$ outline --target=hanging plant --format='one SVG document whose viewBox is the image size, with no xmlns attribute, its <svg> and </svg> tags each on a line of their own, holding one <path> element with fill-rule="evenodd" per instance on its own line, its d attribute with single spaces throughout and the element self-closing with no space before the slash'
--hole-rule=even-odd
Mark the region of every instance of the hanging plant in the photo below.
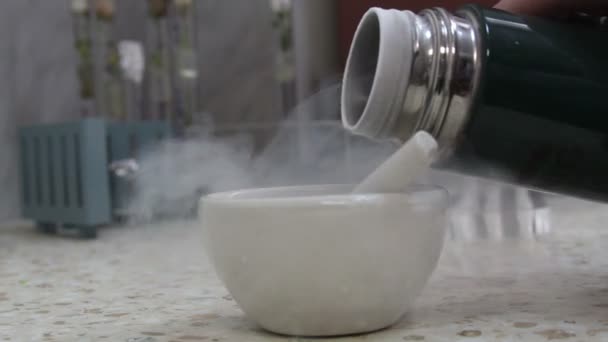
<svg viewBox="0 0 608 342">
<path fill-rule="evenodd" d="M 192 11 L 193 7 L 193 3 L 192 0 L 174 0 L 175 5 L 177 14 L 178 35 L 177 39 L 179 47 L 185 49 L 191 49 L 193 46 L 192 38 L 193 22 L 193 15 Z"/>
<path fill-rule="evenodd" d="M 127 116 L 125 111 L 124 94 L 124 87 L 122 73 L 120 66 L 120 56 L 117 45 L 114 39 L 114 20 L 116 8 L 115 7 L 115 0 L 95 0 L 95 15 L 98 21 L 95 32 L 103 45 L 100 51 L 103 55 L 103 61 L 101 77 L 100 110 L 111 118 L 116 119 L 125 119 Z"/>
<path fill-rule="evenodd" d="M 174 68 L 176 75 L 176 90 L 175 99 L 179 124 L 185 129 L 193 124 L 194 116 L 197 109 L 197 101 L 196 96 L 198 80 L 197 59 L 197 54 L 195 50 L 194 33 L 195 28 L 194 3 L 192 0 L 174 0 L 175 10 L 175 40 L 178 46 L 172 52 L 175 63 Z"/>
<path fill-rule="evenodd" d="M 293 31 L 292 0 L 269 0 L 273 14 L 272 25 L 275 33 L 277 50 L 275 60 L 276 65 L 275 72 L 275 78 L 278 82 L 280 86 L 283 110 L 289 111 L 295 104 L 295 60 L 293 43 Z"/>
<path fill-rule="evenodd" d="M 188 15 L 190 10 L 191 10 L 193 4 L 193 0 L 174 0 L 175 2 L 176 9 L 177 9 L 180 15 L 184 16 Z"/>
<path fill-rule="evenodd" d="M 97 18 L 103 21 L 109 22 L 113 20 L 115 12 L 115 5 L 114 0 L 95 0 L 95 11 Z"/>
<path fill-rule="evenodd" d="M 168 39 L 170 32 L 169 22 L 167 17 L 169 13 L 170 0 L 148 0 L 148 12 L 151 19 L 153 32 L 149 36 L 148 47 L 149 83 L 150 100 L 152 103 L 152 115 L 158 118 L 171 120 L 172 102 L 172 91 L 170 63 L 169 54 L 170 43 Z"/>
<path fill-rule="evenodd" d="M 78 74 L 80 85 L 80 97 L 84 99 L 89 99 L 94 97 L 94 69 L 91 50 L 92 44 L 91 39 L 78 39 L 75 44 L 79 56 L 80 62 L 78 68 Z"/>
<path fill-rule="evenodd" d="M 126 117 L 124 102 L 124 95 L 122 71 L 120 67 L 120 56 L 117 45 L 112 39 L 109 39 L 106 46 L 105 69 L 106 75 L 104 83 L 104 89 L 106 101 L 106 109 L 112 118 L 119 119 L 125 119 Z"/>
<path fill-rule="evenodd" d="M 154 68 L 161 69 L 163 66 L 163 59 L 161 53 L 157 53 L 159 52 L 152 54 L 150 58 L 150 62 L 151 66 L 156 67 Z"/>
<path fill-rule="evenodd" d="M 290 0 L 271 0 L 271 7 L 274 13 L 272 25 L 279 38 L 279 46 L 282 51 L 290 51 L 293 45 L 292 34 L 292 9 Z"/>
<path fill-rule="evenodd" d="M 120 66 L 120 55 L 116 45 L 113 41 L 109 41 L 107 45 L 106 69 L 106 72 L 114 76 L 120 76 L 121 71 Z"/>
<path fill-rule="evenodd" d="M 149 12 L 152 17 L 158 19 L 164 17 L 166 17 L 168 13 L 169 1 L 167 0 L 148 0 L 149 8 Z"/>
<path fill-rule="evenodd" d="M 86 38 L 81 38 L 76 40 L 75 46 L 77 51 L 80 58 L 84 60 L 90 60 L 92 57 L 91 44 L 91 40 Z"/>
<path fill-rule="evenodd" d="M 81 63 L 78 67 L 78 75 L 80 83 L 80 94 L 79 94 L 82 99 L 90 99 L 94 97 L 94 84 L 93 65 Z"/>
<path fill-rule="evenodd" d="M 72 12 L 77 15 L 88 15 L 88 8 L 89 8 L 87 0 L 72 0 L 71 5 Z"/>
<path fill-rule="evenodd" d="M 277 66 L 276 73 L 276 79 L 282 83 L 288 83 L 294 80 L 295 74 L 294 66 L 293 43 L 292 12 L 292 0 L 270 0 L 271 8 L 273 12 L 273 18 L 272 25 L 276 36 L 278 51 L 276 57 L 276 62 Z"/>
<path fill-rule="evenodd" d="M 71 4 L 71 8 L 73 15 L 74 25 L 73 29 L 75 38 L 74 43 L 75 48 L 78 55 L 79 63 L 77 68 L 77 72 L 79 83 L 79 94 L 82 99 L 89 99 L 94 97 L 94 69 L 92 51 L 92 40 L 90 36 L 90 20 L 88 0 L 72 0 Z"/>
</svg>

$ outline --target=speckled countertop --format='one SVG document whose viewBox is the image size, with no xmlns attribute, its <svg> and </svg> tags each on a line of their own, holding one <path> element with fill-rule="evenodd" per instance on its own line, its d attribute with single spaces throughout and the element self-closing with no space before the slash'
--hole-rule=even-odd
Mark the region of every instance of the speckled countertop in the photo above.
<svg viewBox="0 0 608 342">
<path fill-rule="evenodd" d="M 29 226 L 9 225 L 0 229 L 0 341 L 129 341 L 134 342 L 175 341 L 261 341 L 306 340 L 281 337 L 262 332 L 246 319 L 214 275 L 200 247 L 199 231 L 194 223 L 174 223 L 160 226 L 107 228 L 96 241 L 80 241 L 72 238 L 43 236 Z M 571 341 L 608 341 L 608 207 L 589 204 L 572 209 L 568 204 L 553 210 L 551 231 L 543 235 L 512 239 L 452 241 L 447 243 L 437 270 L 411 312 L 396 326 L 374 334 L 339 339 L 343 341 L 536 341 L 558 340 Z"/>
</svg>

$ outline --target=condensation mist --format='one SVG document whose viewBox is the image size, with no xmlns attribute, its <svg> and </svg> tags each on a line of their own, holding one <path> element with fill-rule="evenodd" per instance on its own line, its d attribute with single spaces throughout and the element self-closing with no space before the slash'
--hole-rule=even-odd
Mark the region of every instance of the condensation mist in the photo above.
<svg viewBox="0 0 608 342">
<path fill-rule="evenodd" d="M 139 161 L 139 170 L 134 177 L 135 195 L 130 206 L 129 214 L 135 221 L 148 221 L 161 218 L 187 218 L 195 213 L 199 197 L 207 193 L 257 187 L 281 186 L 315 184 L 334 184 L 355 183 L 361 180 L 391 154 L 398 146 L 388 142 L 376 142 L 350 134 L 341 126 L 339 111 L 340 85 L 334 85 L 323 90 L 297 106 L 281 123 L 269 124 L 257 123 L 228 126 L 214 126 L 207 115 L 206 122 L 185 138 L 167 141 L 144 154 Z"/>
<path fill-rule="evenodd" d="M 184 138 L 167 141 L 144 155 L 138 162 L 140 167 L 134 178 L 135 194 L 129 209 L 129 217 L 136 222 L 147 222 L 160 219 L 186 219 L 195 217 L 199 198 L 205 194 L 246 188 L 317 184 L 356 184 L 371 172 L 399 147 L 394 143 L 372 141 L 363 137 L 353 135 L 344 129 L 339 119 L 340 85 L 335 85 L 321 91 L 296 107 L 283 122 L 271 124 L 258 123 L 227 126 L 214 126 L 207 115 L 205 123 L 198 126 Z M 530 231 L 544 231 L 548 225 L 548 210 L 542 196 L 525 189 L 436 170 L 432 170 L 417 181 L 441 186 L 449 190 L 452 200 L 450 236 L 460 238 L 479 235 L 500 238 L 512 230 L 518 235 L 530 235 Z"/>
</svg>

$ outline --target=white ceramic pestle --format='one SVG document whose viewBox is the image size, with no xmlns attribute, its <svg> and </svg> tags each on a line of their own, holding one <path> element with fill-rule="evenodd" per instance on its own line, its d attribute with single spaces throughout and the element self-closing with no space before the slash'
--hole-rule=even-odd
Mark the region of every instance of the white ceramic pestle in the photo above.
<svg viewBox="0 0 608 342">
<path fill-rule="evenodd" d="M 423 131 L 419 131 L 414 135 L 396 152 L 391 156 L 373 172 L 362 181 L 352 192 L 356 194 L 369 193 L 394 193 L 404 191 L 410 183 L 428 169 L 436 157 L 438 149 L 438 145 L 435 139 L 429 134 Z"/>
</svg>

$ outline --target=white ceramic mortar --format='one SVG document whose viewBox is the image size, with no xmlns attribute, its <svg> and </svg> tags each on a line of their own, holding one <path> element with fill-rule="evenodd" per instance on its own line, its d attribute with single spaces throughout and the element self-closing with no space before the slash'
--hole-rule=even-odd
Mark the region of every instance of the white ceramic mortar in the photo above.
<svg viewBox="0 0 608 342">
<path fill-rule="evenodd" d="M 397 321 L 406 313 L 434 270 L 442 248 L 446 226 L 447 192 L 440 188 L 428 187 L 413 188 L 406 193 L 386 194 L 351 194 L 352 186 L 332 185 L 248 190 L 210 195 L 201 199 L 200 215 L 207 251 L 220 278 L 247 316 L 265 329 L 282 334 L 300 336 L 332 336 L 368 332 L 388 327 Z"/>
</svg>

